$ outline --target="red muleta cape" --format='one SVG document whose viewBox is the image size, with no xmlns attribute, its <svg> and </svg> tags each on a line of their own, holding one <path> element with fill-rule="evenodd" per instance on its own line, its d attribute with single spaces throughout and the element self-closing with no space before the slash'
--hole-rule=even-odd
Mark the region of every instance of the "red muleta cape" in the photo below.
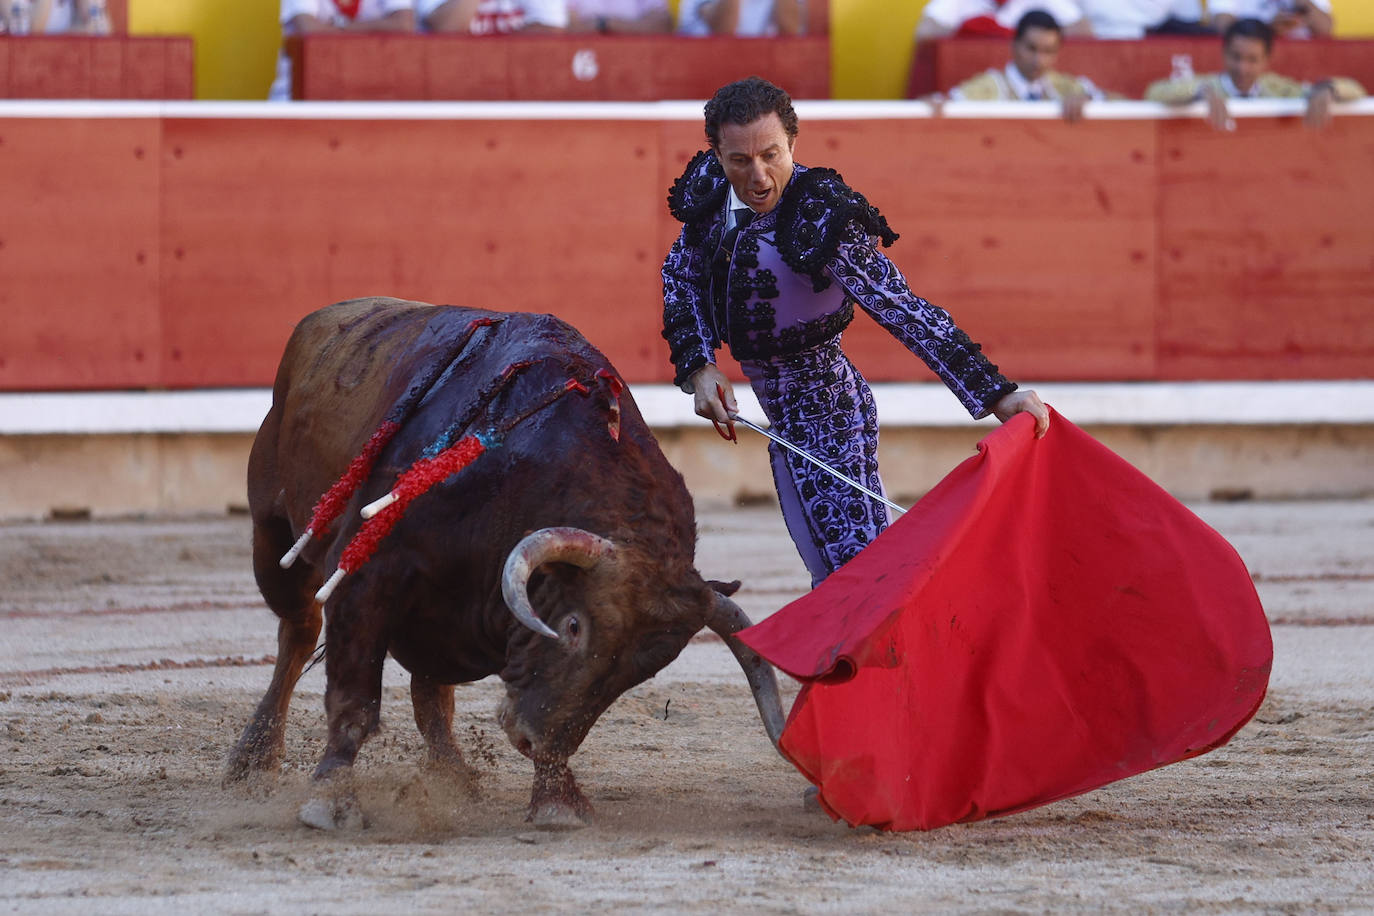
<svg viewBox="0 0 1374 916">
<path fill-rule="evenodd" d="M 762 656 L 804 683 L 779 744 L 783 754 L 819 788 L 820 803 L 833 817 L 890 830 L 926 829 L 1012 813 L 1084 792 L 1119 779 L 1206 752 L 1225 743 L 1255 713 L 1264 696 L 1273 655 L 1269 628 L 1245 564 L 1223 537 L 1138 471 L 1058 414 L 1043 439 L 1033 439 L 1033 418 L 1020 414 L 982 440 L 970 457 L 860 554 L 806 595 L 739 635 Z"/>
</svg>

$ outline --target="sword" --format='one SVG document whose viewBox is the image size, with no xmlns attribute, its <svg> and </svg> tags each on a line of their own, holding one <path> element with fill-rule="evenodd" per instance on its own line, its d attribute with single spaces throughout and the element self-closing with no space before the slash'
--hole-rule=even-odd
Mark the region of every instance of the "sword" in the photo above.
<svg viewBox="0 0 1374 916">
<path fill-rule="evenodd" d="M 833 476 L 870 497 L 879 501 L 899 513 L 906 513 L 906 509 L 847 476 L 811 454 L 768 430 L 736 414 L 731 414 L 731 419 L 761 434 L 797 455 L 819 467 Z"/>
</svg>

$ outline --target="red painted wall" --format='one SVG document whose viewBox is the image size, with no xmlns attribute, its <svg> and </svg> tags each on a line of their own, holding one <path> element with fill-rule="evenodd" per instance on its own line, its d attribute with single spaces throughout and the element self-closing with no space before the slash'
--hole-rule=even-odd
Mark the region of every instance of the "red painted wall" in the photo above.
<svg viewBox="0 0 1374 916">
<path fill-rule="evenodd" d="M 677 230 L 664 206 L 665 190 L 700 142 L 700 125 L 688 121 L 337 120 L 167 119 L 0 119 L 0 390 L 267 385 L 293 322 L 311 309 L 341 299 L 374 293 L 496 308 L 554 311 L 580 327 L 633 382 L 666 381 L 671 376 L 660 331 L 660 262 Z M 883 210 L 903 238 L 889 251 L 919 294 L 947 307 L 1004 370 L 1016 377 L 1057 380 L 1338 378 L 1374 376 L 1374 181 L 1374 118 L 1351 116 L 1316 134 L 1293 119 L 1245 120 L 1236 134 L 1215 134 L 1199 121 L 1126 121 L 896 120 L 804 122 L 797 161 L 835 166 Z M 862 316 L 847 335 L 847 348 L 872 380 L 927 379 L 927 371 Z"/>
<path fill-rule="evenodd" d="M 308 100 L 441 100 L 644 101 L 709 98 L 719 86 L 754 73 L 786 87 L 795 99 L 830 98 L 830 40 L 823 34 L 761 40 L 751 38 L 656 36 L 522 35 L 493 39 L 489 36 L 374 34 L 318 34 L 291 38 L 285 44 L 294 61 L 293 97 Z"/>
<path fill-rule="evenodd" d="M 0 36 L 0 98 L 43 99 L 73 98 L 126 99 L 190 99 L 194 97 L 194 62 L 193 41 L 190 37 L 113 35 L 101 37 L 68 35 L 58 36 L 31 35 L 19 37 Z"/>
</svg>

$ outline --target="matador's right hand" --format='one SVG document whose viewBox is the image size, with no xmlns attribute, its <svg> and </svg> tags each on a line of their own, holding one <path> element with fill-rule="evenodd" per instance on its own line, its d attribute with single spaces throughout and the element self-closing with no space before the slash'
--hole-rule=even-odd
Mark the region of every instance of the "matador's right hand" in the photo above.
<svg viewBox="0 0 1374 916">
<path fill-rule="evenodd" d="M 729 435 L 721 434 L 727 438 L 733 439 L 733 416 L 739 411 L 731 382 L 715 364 L 708 363 L 691 375 L 689 380 L 693 387 L 694 407 L 696 414 L 712 421 L 719 429 L 722 425 L 729 430 Z"/>
</svg>

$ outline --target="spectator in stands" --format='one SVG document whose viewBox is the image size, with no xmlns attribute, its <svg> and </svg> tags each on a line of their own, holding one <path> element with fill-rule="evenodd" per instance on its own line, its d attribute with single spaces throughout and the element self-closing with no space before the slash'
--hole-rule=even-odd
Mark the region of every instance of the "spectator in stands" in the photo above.
<svg viewBox="0 0 1374 916">
<path fill-rule="evenodd" d="M 666 0 L 568 0 L 569 23 L 568 28 L 569 32 L 612 34 L 650 34 L 671 32 L 673 27 L 672 13 Z"/>
<path fill-rule="evenodd" d="M 1278 35 L 1289 38 L 1329 37 L 1334 29 L 1330 0 L 1208 0 L 1208 9 L 1212 16 L 1215 29 L 1224 32 L 1233 22 L 1243 18 L 1255 18 L 1270 24 Z"/>
<path fill-rule="evenodd" d="M 1094 36 L 1107 39 L 1140 39 L 1149 34 L 1185 33 L 1210 30 L 1202 25 L 1202 9 L 1200 0 L 1079 0 Z"/>
<path fill-rule="evenodd" d="M 284 37 L 326 32 L 360 31 L 413 33 L 416 26 L 413 0 L 281 0 L 280 20 Z M 291 61 L 284 51 L 279 55 L 277 75 L 268 95 L 270 100 L 287 100 L 291 98 Z"/>
<path fill-rule="evenodd" d="M 434 32 L 464 32 L 476 35 L 500 35 L 521 32 L 532 33 L 565 31 L 569 24 L 569 10 L 566 0 L 417 0 L 417 10 L 423 29 Z"/>
<path fill-rule="evenodd" d="M 0 2 L 0 21 L 7 27 L 0 30 L 17 33 L 50 34 L 79 34 L 108 35 L 112 31 L 104 0 L 23 0 L 19 3 Z"/>
<path fill-rule="evenodd" d="M 0 34 L 12 34 L 19 35 L 28 34 L 32 28 L 32 7 L 31 0 L 0 0 Z"/>
<path fill-rule="evenodd" d="M 1348 78 L 1329 78 L 1310 85 L 1272 72 L 1269 68 L 1275 31 L 1266 23 L 1256 19 L 1240 19 L 1230 24 L 1223 37 L 1223 59 L 1225 72 L 1157 82 L 1148 88 L 1145 96 L 1147 100 L 1179 105 L 1201 100 L 1208 103 L 1208 122 L 1219 130 L 1234 130 L 1235 124 L 1227 107 L 1227 99 L 1268 98 L 1307 98 L 1306 122 L 1313 127 L 1324 127 L 1330 121 L 1330 105 L 1337 101 L 1349 101 L 1363 97 L 1366 93 L 1360 84 Z"/>
<path fill-rule="evenodd" d="M 803 0 L 680 0 L 678 33 L 691 36 L 728 35 L 745 37 L 801 35 L 804 30 Z"/>
<path fill-rule="evenodd" d="M 1068 35 L 1091 35 L 1091 27 L 1077 0 L 929 0 L 917 25 L 916 38 L 918 42 L 949 37 L 1012 37 L 1018 23 L 1027 12 L 1037 9 L 1050 13 Z"/>
<path fill-rule="evenodd" d="M 1204 23 L 1201 0 L 929 0 L 916 29 L 917 42 L 945 37 L 1010 36 L 1022 16 L 1033 9 L 1041 9 L 1055 17 L 1067 35 L 1116 39 L 1139 39 L 1148 34 L 1211 34 L 1214 30 Z"/>
<path fill-rule="evenodd" d="M 1065 121 L 1075 122 L 1081 118 L 1084 103 L 1090 99 L 1105 99 L 1106 94 L 1085 77 L 1076 77 L 1054 70 L 1062 39 L 1062 30 L 1053 16 L 1042 10 L 1033 10 L 1023 15 L 1017 24 L 1011 47 L 1011 58 L 1002 69 L 990 69 L 954 87 L 949 94 L 950 100 L 985 101 L 1023 101 L 1060 100 Z"/>
</svg>

